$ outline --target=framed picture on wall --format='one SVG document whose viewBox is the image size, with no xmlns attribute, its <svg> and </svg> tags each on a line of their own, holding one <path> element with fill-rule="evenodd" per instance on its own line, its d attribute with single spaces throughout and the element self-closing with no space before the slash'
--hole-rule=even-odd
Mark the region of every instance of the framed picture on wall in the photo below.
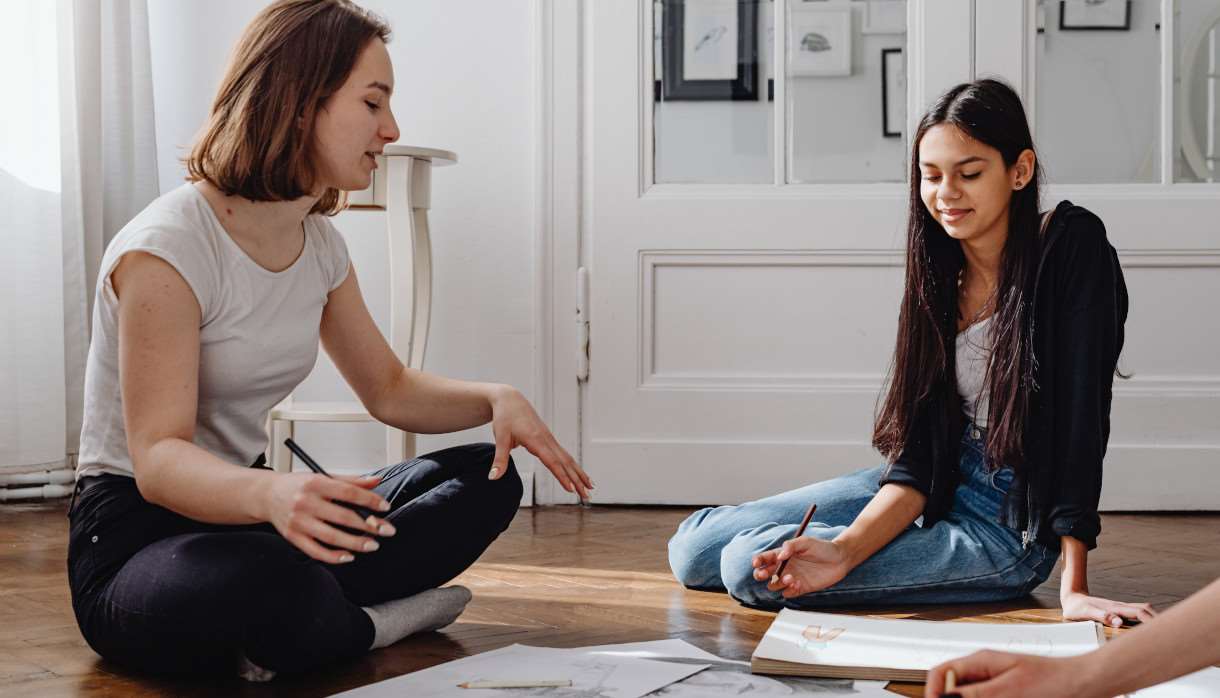
<svg viewBox="0 0 1220 698">
<path fill-rule="evenodd" d="M 819 3 L 801 4 L 790 4 L 790 14 L 788 30 L 788 75 L 793 76 L 845 76 L 852 74 L 852 8 L 848 6 L 823 6 Z"/>
<path fill-rule="evenodd" d="M 901 138 L 905 129 L 906 113 L 906 85 L 905 62 L 902 48 L 887 48 L 881 50 L 882 102 L 882 122 L 883 138 Z"/>
<path fill-rule="evenodd" d="M 701 0 L 697 2 L 685 2 L 681 0 L 665 0 L 663 7 L 662 100 L 756 100 L 758 96 L 758 3 L 733 0 Z"/>
<path fill-rule="evenodd" d="M 1130 29 L 1130 0 L 1061 0 L 1059 29 L 1067 31 L 1074 30 L 1108 30 L 1121 31 Z"/>
</svg>

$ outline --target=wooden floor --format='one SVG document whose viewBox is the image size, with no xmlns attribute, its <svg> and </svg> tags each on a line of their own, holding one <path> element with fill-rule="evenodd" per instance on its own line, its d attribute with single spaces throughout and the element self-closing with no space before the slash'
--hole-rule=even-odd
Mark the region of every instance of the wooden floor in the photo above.
<svg viewBox="0 0 1220 698">
<path fill-rule="evenodd" d="M 73 620 L 65 577 L 66 523 L 63 504 L 0 505 L 0 695 L 325 695 L 513 643 L 565 647 L 677 637 L 726 658 L 747 659 L 773 615 L 742 608 L 722 594 L 686 591 L 672 580 L 666 562 L 665 541 L 689 508 L 547 507 L 521 510 L 509 529 L 472 569 L 457 580 L 474 590 L 474 601 L 457 623 L 442 631 L 414 637 L 355 662 L 304 676 L 279 678 L 267 684 L 248 684 L 237 679 L 171 680 L 131 674 L 98 658 L 83 641 Z M 1089 557 L 1093 593 L 1167 607 L 1220 575 L 1220 515 L 1106 515 L 1100 548 Z M 1025 622 L 1058 620 L 1056 577 L 1028 598 L 1013 604 L 861 610 L 887 616 L 938 619 L 963 618 Z M 890 684 L 895 693 L 918 695 L 916 684 Z"/>
</svg>

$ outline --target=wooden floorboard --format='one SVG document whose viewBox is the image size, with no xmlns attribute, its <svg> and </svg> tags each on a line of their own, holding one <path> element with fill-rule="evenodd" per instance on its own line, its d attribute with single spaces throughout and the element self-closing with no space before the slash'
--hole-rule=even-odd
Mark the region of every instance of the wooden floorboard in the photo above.
<svg viewBox="0 0 1220 698">
<path fill-rule="evenodd" d="M 282 695 L 325 695 L 517 642 L 557 648 L 677 637 L 728 659 L 747 659 L 774 615 L 744 608 L 722 594 L 687 591 L 671 579 L 666 560 L 665 540 L 691 509 L 651 507 L 543 507 L 521 510 L 508 530 L 476 565 L 456 580 L 474 590 L 474 600 L 457 623 L 442 631 L 414 637 L 348 664 L 263 684 L 249 684 L 236 679 L 170 679 L 134 674 L 99 659 L 82 640 L 71 612 L 65 572 L 67 522 L 63 503 L 0 505 L 0 694 L 7 696 Z M 1089 558 L 1092 592 L 1130 600 L 1148 600 L 1163 609 L 1220 576 L 1220 515 L 1105 515 L 1100 547 Z M 1028 598 L 1007 604 L 861 609 L 852 612 L 898 617 L 1025 622 L 1058 621 L 1057 575 Z M 896 694 L 919 695 L 916 684 L 890 684 Z"/>
</svg>

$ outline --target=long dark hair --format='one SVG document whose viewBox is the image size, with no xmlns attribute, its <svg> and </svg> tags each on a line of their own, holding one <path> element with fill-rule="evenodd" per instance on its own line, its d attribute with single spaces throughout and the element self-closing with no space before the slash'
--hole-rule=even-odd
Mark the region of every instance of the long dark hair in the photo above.
<svg viewBox="0 0 1220 698">
<path fill-rule="evenodd" d="M 888 389 L 875 420 L 873 444 L 891 463 L 903 452 L 920 410 L 942 409 L 940 425 L 961 425 L 961 404 L 956 385 L 955 349 L 958 309 L 958 279 L 966 261 L 959 242 L 949 236 L 928 211 L 921 197 L 920 144 L 928 129 L 946 123 L 999 151 L 1006 166 L 1013 167 L 1023 150 L 1035 150 L 1024 110 L 1018 95 L 1005 82 L 985 79 L 958 85 L 942 95 L 921 120 L 912 140 L 905 286 Z M 1031 315 L 1036 270 L 1041 250 L 1039 209 L 1042 169 L 1038 161 L 1027 185 L 1012 192 L 1009 209 L 1007 238 L 1003 248 L 990 331 L 992 347 L 985 380 L 990 400 L 985 450 L 991 467 L 1023 464 L 1023 432 L 1034 379 Z"/>
</svg>

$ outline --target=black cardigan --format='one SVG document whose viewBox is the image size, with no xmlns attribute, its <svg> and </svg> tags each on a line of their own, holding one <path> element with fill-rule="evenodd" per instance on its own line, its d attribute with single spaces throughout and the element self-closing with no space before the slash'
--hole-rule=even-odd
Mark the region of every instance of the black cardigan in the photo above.
<svg viewBox="0 0 1220 698">
<path fill-rule="evenodd" d="M 1034 310 L 1032 317 L 1035 385 L 1024 430 L 1025 464 L 1017 469 L 1001 513 L 1000 523 L 1023 532 L 1023 543 L 1034 540 L 1058 550 L 1061 536 L 1072 536 L 1094 549 L 1101 526 L 1097 510 L 1102 483 L 1102 464 L 1108 441 L 1114 372 L 1123 344 L 1128 305 L 1126 286 L 1115 249 L 1108 242 L 1102 221 L 1089 211 L 1064 200 L 1054 211 L 1046 232 L 1036 278 Z M 907 485 L 925 494 L 924 525 L 929 527 L 949 512 L 959 480 L 958 457 L 964 417 L 945 425 L 944 413 L 956 414 L 933 401 L 958 398 L 940 390 L 919 408 L 902 453 L 886 470 L 880 482 Z M 955 325 L 947 336 L 956 336 Z"/>
</svg>

